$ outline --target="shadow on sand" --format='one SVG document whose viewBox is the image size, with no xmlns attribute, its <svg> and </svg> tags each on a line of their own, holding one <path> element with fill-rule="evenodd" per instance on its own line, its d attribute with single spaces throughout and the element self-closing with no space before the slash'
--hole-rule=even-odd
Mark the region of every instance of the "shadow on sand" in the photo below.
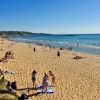
<svg viewBox="0 0 100 100">
<path fill-rule="evenodd" d="M 0 94 L 10 93 L 7 91 L 7 90 L 0 90 Z"/>
<path fill-rule="evenodd" d="M 16 89 L 19 91 L 26 90 L 30 90 L 28 91 L 33 90 L 37 90 L 37 88 L 22 88 L 20 89 Z"/>
</svg>

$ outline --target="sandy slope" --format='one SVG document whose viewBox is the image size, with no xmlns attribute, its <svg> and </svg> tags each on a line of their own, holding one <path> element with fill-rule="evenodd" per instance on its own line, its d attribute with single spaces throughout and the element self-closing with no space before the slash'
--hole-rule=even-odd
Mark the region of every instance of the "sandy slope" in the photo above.
<svg viewBox="0 0 100 100">
<path fill-rule="evenodd" d="M 7 74 L 6 79 L 11 81 L 16 80 L 17 82 L 18 88 L 27 88 L 27 86 L 32 87 L 31 77 L 31 73 L 34 69 L 38 72 L 37 75 L 37 84 L 41 84 L 42 82 L 43 75 L 46 71 L 48 73 L 49 70 L 52 70 L 56 77 L 56 83 L 57 81 L 56 87 L 54 87 L 55 94 L 42 94 L 37 96 L 33 96 L 28 100 L 100 100 L 100 56 L 95 55 L 91 55 L 82 53 L 75 52 L 71 52 L 64 50 L 61 51 L 61 56 L 62 57 L 58 58 L 56 56 L 57 49 L 52 49 L 36 46 L 36 51 L 34 54 L 33 49 L 34 46 L 29 47 L 28 44 L 24 43 L 17 43 L 13 42 L 14 44 L 15 45 L 10 45 L 12 42 L 5 40 L 4 41 L 0 41 L 0 50 L 2 47 L 3 51 L 0 51 L 0 58 L 2 58 L 3 57 L 5 52 L 9 50 L 11 50 L 15 53 L 14 54 L 15 59 L 11 59 L 7 61 L 9 62 L 3 63 L 5 62 L 0 62 L 0 68 L 3 70 L 7 70 L 16 72 L 19 74 L 13 75 L 8 75 Z M 76 54 L 80 55 L 84 57 L 84 59 L 76 60 L 72 59 Z M 33 94 L 37 92 L 35 90 L 31 90 L 29 93 L 29 94 Z M 24 91 L 17 91 L 20 93 L 27 93 L 27 90 L 22 90 Z"/>
</svg>

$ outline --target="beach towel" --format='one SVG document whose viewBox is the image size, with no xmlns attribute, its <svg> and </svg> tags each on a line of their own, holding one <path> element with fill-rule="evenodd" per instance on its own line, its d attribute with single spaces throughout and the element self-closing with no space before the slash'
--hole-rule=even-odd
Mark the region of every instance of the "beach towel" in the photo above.
<svg viewBox="0 0 100 100">
<path fill-rule="evenodd" d="M 42 85 L 38 85 L 37 87 L 36 85 L 37 91 L 37 93 L 45 93 L 49 94 L 54 93 L 53 88 L 52 90 L 52 86 L 48 86 L 47 89 L 47 91 L 42 89 Z"/>
</svg>

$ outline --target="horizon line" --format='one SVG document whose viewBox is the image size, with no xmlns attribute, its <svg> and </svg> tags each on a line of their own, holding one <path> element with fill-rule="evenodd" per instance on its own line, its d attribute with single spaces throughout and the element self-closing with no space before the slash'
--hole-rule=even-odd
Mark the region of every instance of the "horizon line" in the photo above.
<svg viewBox="0 0 100 100">
<path fill-rule="evenodd" d="M 46 34 L 57 35 L 61 34 L 59 35 L 72 35 L 70 34 L 74 35 L 72 34 L 100 34 L 100 32 L 94 32 L 96 33 L 92 32 L 94 33 L 90 32 L 85 33 L 87 32 L 83 33 L 80 32 L 80 33 L 79 32 L 75 33 L 77 32 L 73 33 L 59 33 L 53 32 L 55 33 L 43 32 L 35 32 L 22 30 L 0 30 L 0 32 L 6 31 L 4 32 L 11 32 L 9 31 L 14 32 L 16 31 L 21 32 L 29 32 L 33 34 L 35 33 L 38 34 Z"/>
</svg>

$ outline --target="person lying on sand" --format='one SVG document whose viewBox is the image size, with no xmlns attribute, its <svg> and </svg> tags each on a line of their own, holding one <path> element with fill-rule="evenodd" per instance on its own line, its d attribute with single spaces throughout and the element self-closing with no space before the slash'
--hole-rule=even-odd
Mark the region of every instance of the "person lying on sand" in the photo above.
<svg viewBox="0 0 100 100">
<path fill-rule="evenodd" d="M 36 75 L 37 73 L 35 69 L 32 73 L 32 76 L 33 88 L 35 88 L 36 79 Z"/>
<path fill-rule="evenodd" d="M 2 75 L 7 74 L 18 74 L 16 72 L 8 71 L 4 71 L 0 69 L 0 72 Z"/>
<path fill-rule="evenodd" d="M 14 45 L 14 43 L 12 43 L 9 45 Z"/>
<path fill-rule="evenodd" d="M 82 59 L 84 57 L 79 56 L 75 56 L 73 59 L 79 60 L 77 59 Z"/>
<path fill-rule="evenodd" d="M 7 59 L 3 58 L 2 59 L 1 57 L 0 62 L 8 62 Z"/>
<path fill-rule="evenodd" d="M 15 96 L 19 97 L 19 96 L 16 91 L 17 90 L 12 89 L 11 84 L 8 80 L 7 87 L 7 89 L 9 93 Z"/>
<path fill-rule="evenodd" d="M 53 87 L 56 83 L 55 80 L 55 75 L 51 72 L 53 71 L 49 71 L 49 75 L 51 78 Z"/>
<path fill-rule="evenodd" d="M 43 90 L 47 91 L 48 83 L 48 76 L 45 72 L 43 79 L 42 86 L 42 91 L 45 91 Z"/>
</svg>

